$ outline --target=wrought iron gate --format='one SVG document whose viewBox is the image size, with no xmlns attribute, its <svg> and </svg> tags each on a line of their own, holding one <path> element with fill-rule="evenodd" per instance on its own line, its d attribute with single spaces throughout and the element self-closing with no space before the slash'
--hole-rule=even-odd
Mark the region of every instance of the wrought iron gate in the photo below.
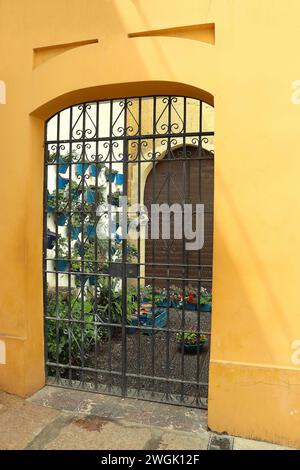
<svg viewBox="0 0 300 470">
<path fill-rule="evenodd" d="M 212 107 L 201 101 L 185 97 L 155 96 L 99 101 L 77 105 L 60 112 L 47 121 L 45 129 L 44 271 L 45 350 L 47 382 L 58 386 L 197 407 L 206 407 L 207 401 L 211 309 L 213 203 L 213 154 Z M 174 215 L 170 215 L 171 235 L 170 240 L 151 239 L 151 204 L 186 204 L 205 204 L 205 242 L 202 250 L 190 251 L 186 249 L 186 239 L 175 239 L 172 234 Z M 127 197 L 126 212 L 120 210 L 121 197 Z"/>
</svg>

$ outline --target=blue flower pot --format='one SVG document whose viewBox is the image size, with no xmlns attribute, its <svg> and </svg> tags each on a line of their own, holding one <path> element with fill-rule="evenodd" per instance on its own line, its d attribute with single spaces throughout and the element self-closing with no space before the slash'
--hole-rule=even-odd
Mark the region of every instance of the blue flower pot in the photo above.
<svg viewBox="0 0 300 470">
<path fill-rule="evenodd" d="M 93 239 L 95 236 L 95 226 L 92 224 L 87 224 L 86 229 L 86 233 L 88 237 L 88 238 Z"/>
<path fill-rule="evenodd" d="M 65 163 L 64 159 L 62 158 L 59 159 L 58 171 L 59 173 L 64 174 L 66 173 L 69 167 L 69 163 Z"/>
<path fill-rule="evenodd" d="M 84 257 L 84 245 L 78 241 L 77 241 L 75 245 L 75 247 L 78 253 L 81 257 Z"/>
<path fill-rule="evenodd" d="M 208 304 L 200 304 L 200 311 L 203 312 L 211 312 L 211 305 L 210 303 Z"/>
<path fill-rule="evenodd" d="M 84 285 L 87 281 L 89 278 L 89 276 L 87 274 L 83 273 L 78 273 L 75 275 L 76 277 L 77 282 Z"/>
<path fill-rule="evenodd" d="M 110 175 L 109 173 L 106 177 L 106 181 L 109 182 L 113 183 L 115 181 L 116 175 L 117 174 L 112 173 Z"/>
<path fill-rule="evenodd" d="M 90 165 L 90 175 L 93 177 L 98 177 L 96 176 L 100 173 L 103 166 L 103 163 L 99 164 L 101 165 L 99 167 L 98 165 L 94 163 L 95 164 Z"/>
<path fill-rule="evenodd" d="M 48 232 L 47 237 L 47 248 L 51 250 L 55 247 L 54 246 L 56 238 L 56 234 L 52 232 Z"/>
<path fill-rule="evenodd" d="M 123 174 L 117 174 L 116 177 L 116 184 L 119 185 L 123 185 L 123 183 L 124 179 Z"/>
<path fill-rule="evenodd" d="M 64 260 L 57 260 L 55 261 L 56 271 L 61 272 L 65 272 L 67 268 L 68 264 L 68 261 Z"/>
<path fill-rule="evenodd" d="M 47 212 L 54 212 L 55 208 L 51 206 L 50 206 L 49 202 L 52 202 L 54 200 L 54 196 L 49 194 L 48 193 L 47 202 Z"/>
<path fill-rule="evenodd" d="M 76 166 L 76 174 L 79 175 L 83 176 L 84 174 L 87 170 L 89 166 L 89 164 L 78 163 Z"/>
<path fill-rule="evenodd" d="M 93 285 L 93 287 L 96 283 L 96 276 L 89 276 L 89 281 L 90 285 Z"/>
<path fill-rule="evenodd" d="M 67 178 L 63 178 L 63 177 L 59 175 L 58 178 L 58 189 L 65 189 L 65 188 L 69 182 L 69 179 Z"/>
<path fill-rule="evenodd" d="M 57 219 L 56 217 L 57 225 L 60 226 L 64 226 L 67 220 L 67 216 L 64 214 L 62 214 L 58 215 L 57 213 Z"/>
<path fill-rule="evenodd" d="M 77 240 L 79 235 L 81 232 L 81 227 L 71 227 L 70 230 L 71 239 L 73 240 Z"/>
<path fill-rule="evenodd" d="M 94 204 L 95 202 L 96 192 L 93 190 L 87 190 L 86 196 L 86 200 L 88 204 Z"/>
<path fill-rule="evenodd" d="M 198 309 L 198 308 L 197 304 L 195 304 L 185 303 L 184 306 L 184 310 L 189 311 L 197 311 Z"/>
</svg>

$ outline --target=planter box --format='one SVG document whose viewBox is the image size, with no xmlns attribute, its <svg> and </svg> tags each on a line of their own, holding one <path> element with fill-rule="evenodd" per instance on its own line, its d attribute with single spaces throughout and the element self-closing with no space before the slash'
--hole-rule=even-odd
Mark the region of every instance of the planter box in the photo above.
<svg viewBox="0 0 300 470">
<path fill-rule="evenodd" d="M 200 304 L 200 311 L 203 312 L 211 312 L 212 308 L 211 303 L 207 304 Z"/>
<path fill-rule="evenodd" d="M 207 312 L 211 312 L 211 304 L 195 304 L 185 303 L 184 305 L 184 309 L 187 311 L 196 311 Z M 182 305 L 181 308 L 183 308 Z"/>
</svg>

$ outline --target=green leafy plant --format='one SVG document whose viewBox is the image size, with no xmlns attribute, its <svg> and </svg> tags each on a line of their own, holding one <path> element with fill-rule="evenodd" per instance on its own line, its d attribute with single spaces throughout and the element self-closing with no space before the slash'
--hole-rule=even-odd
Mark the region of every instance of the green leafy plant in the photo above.
<svg viewBox="0 0 300 470">
<path fill-rule="evenodd" d="M 197 327 L 192 327 L 191 330 L 187 331 L 181 331 L 177 333 L 176 338 L 178 342 L 182 342 L 186 345 L 193 345 L 204 346 L 208 340 L 207 335 L 206 335 L 201 332 L 197 331 Z"/>
<path fill-rule="evenodd" d="M 104 328 L 98 325 L 94 325 L 96 318 L 93 312 L 93 305 L 87 300 L 83 301 L 79 298 L 72 296 L 69 305 L 68 300 L 68 296 L 64 297 L 60 294 L 56 295 L 56 292 L 48 292 L 47 297 L 47 317 L 46 321 L 48 361 L 53 362 L 58 362 L 64 364 L 68 364 L 70 359 L 71 365 L 77 365 L 81 364 L 83 352 L 84 359 L 88 359 L 91 354 L 94 350 L 96 343 L 100 343 L 103 339 L 105 335 Z"/>
</svg>

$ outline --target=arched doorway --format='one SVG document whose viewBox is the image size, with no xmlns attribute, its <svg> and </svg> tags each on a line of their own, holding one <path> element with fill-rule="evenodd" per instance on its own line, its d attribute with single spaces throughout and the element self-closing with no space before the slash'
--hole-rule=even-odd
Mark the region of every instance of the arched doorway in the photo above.
<svg viewBox="0 0 300 470">
<path fill-rule="evenodd" d="M 47 382 L 54 385 L 198 407 L 206 407 L 209 362 L 212 247 L 212 175 L 214 131 L 209 128 L 212 108 L 201 100 L 172 96 L 152 96 L 98 101 L 73 106 L 58 113 L 47 122 L 45 144 L 44 284 L 45 294 L 45 325 Z M 183 254 L 183 258 L 175 257 L 176 262 L 170 267 L 170 249 L 167 260 L 150 260 L 150 250 L 155 250 L 155 242 L 132 236 L 127 230 L 136 220 L 137 234 L 142 232 L 139 222 L 140 211 L 132 208 L 134 204 L 150 204 L 150 189 L 161 183 L 164 166 L 177 175 L 182 171 L 181 188 L 176 184 L 172 186 L 170 176 L 165 189 L 160 192 L 156 202 L 205 203 L 207 213 L 206 222 L 210 236 L 201 259 L 201 250 L 188 254 L 182 252 L 183 240 L 175 248 Z M 110 233 L 108 221 L 111 207 L 114 223 Z M 124 214 L 121 197 L 127 197 L 127 212 Z M 208 311 L 202 313 L 204 302 Z M 162 246 L 159 239 L 156 248 Z"/>
</svg>

